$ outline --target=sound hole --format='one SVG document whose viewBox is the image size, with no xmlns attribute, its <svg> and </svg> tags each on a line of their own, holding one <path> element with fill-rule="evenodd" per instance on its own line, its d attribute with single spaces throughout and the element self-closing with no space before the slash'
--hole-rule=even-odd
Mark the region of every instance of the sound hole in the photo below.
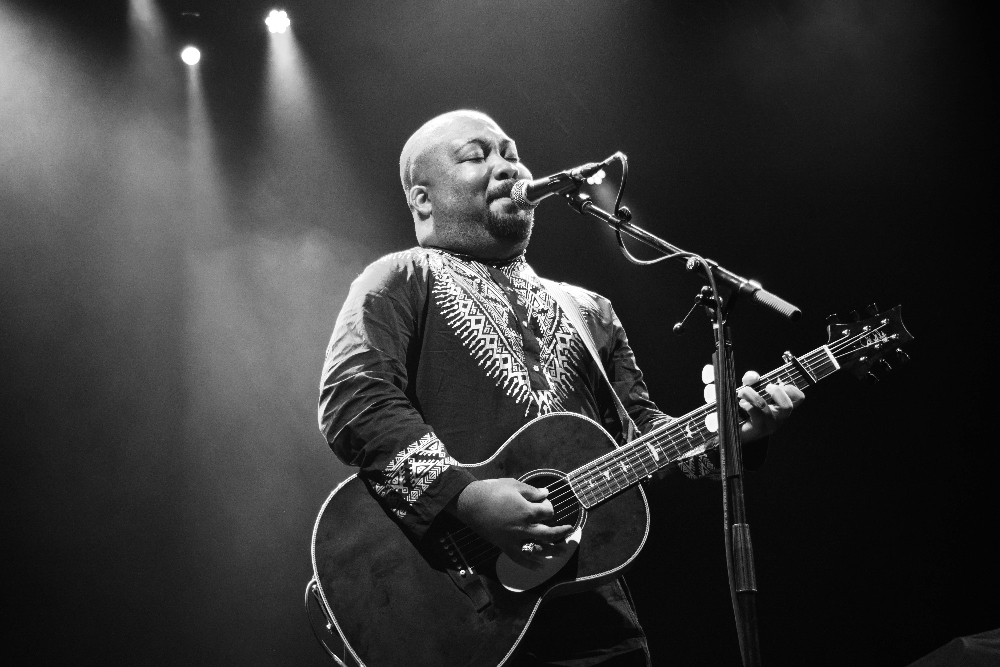
<svg viewBox="0 0 1000 667">
<path fill-rule="evenodd" d="M 550 526 L 563 525 L 573 525 L 576 529 L 583 525 L 585 518 L 585 512 L 577 500 L 564 474 L 554 470 L 537 470 L 522 476 L 521 481 L 539 488 L 547 488 L 549 492 L 548 499 L 552 504 L 554 512 L 554 518 L 543 523 Z"/>
</svg>

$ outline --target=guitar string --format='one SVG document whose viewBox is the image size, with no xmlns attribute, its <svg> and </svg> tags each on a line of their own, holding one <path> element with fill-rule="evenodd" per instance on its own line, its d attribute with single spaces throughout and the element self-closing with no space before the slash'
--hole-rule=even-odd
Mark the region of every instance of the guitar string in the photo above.
<svg viewBox="0 0 1000 667">
<path fill-rule="evenodd" d="M 709 442 L 712 438 L 706 435 L 700 425 L 696 434 L 690 434 L 690 423 L 703 412 L 707 416 L 714 407 L 714 402 L 650 431 L 628 444 L 626 452 L 615 450 L 612 456 L 598 465 L 586 471 L 594 479 L 605 478 L 600 484 L 613 494 L 612 482 L 619 487 L 623 479 L 630 485 L 662 467 L 646 446 L 649 440 L 653 440 L 673 429 L 676 431 L 667 440 L 676 440 L 683 430 L 687 436 L 682 438 L 690 451 Z M 754 386 L 765 385 L 774 380 L 782 381 L 788 384 L 802 384 L 799 371 L 789 363 L 761 377 Z M 822 347 L 799 357 L 799 362 L 808 370 L 832 363 Z M 571 485 L 562 493 L 550 493 L 548 498 L 556 511 L 561 508 L 560 501 L 576 505 L 575 494 Z M 667 442 L 665 447 L 657 442 L 659 452 L 668 453 L 668 459 L 684 453 L 675 442 Z M 632 473 L 631 478 L 628 472 L 619 472 L 620 467 L 626 464 L 634 466 L 637 461 L 641 464 L 645 474 Z M 830 350 L 838 350 L 854 342 L 849 336 L 845 341 L 837 341 Z M 766 390 L 758 389 L 765 401 L 771 398 Z M 870 331 L 857 335 L 854 339 L 869 335 Z M 594 484 L 590 483 L 588 490 L 593 491 Z M 701 440 L 691 444 L 691 440 Z M 648 458 L 655 458 L 651 463 Z M 688 428 L 681 429 L 682 424 Z"/>
<path fill-rule="evenodd" d="M 825 346 L 801 356 L 798 360 L 806 369 L 810 366 L 818 370 L 823 366 L 833 363 L 826 355 L 824 348 L 838 352 L 848 345 L 853 345 L 857 340 L 880 330 L 885 324 L 870 330 L 861 332 L 853 337 L 848 336 L 845 340 L 839 341 L 830 346 Z M 613 466 L 622 466 L 623 458 L 620 453 L 616 451 L 574 472 L 587 473 L 592 479 L 596 474 L 605 477 L 605 486 L 610 482 Z M 762 377 L 754 386 L 766 385 L 769 381 L 774 379 L 783 380 L 792 384 L 802 384 L 802 379 L 798 379 L 799 371 L 789 363 Z M 667 424 L 665 429 L 656 429 L 633 441 L 636 446 L 646 444 L 652 439 L 658 436 L 673 425 L 678 426 L 682 425 L 689 426 L 699 411 L 697 410 Z M 683 454 L 675 443 L 668 443 L 673 450 L 672 454 Z M 708 413 L 710 409 L 714 409 L 714 402 L 702 407 L 701 411 Z M 770 399 L 770 395 L 766 390 L 758 389 L 765 400 Z M 636 479 L 640 479 L 646 475 L 635 474 Z M 707 441 L 699 432 L 700 439 Z M 654 462 L 653 469 L 660 467 Z M 700 446 L 705 443 L 698 443 L 695 447 Z M 593 489 L 593 481 L 589 486 Z M 644 464 L 642 469 L 647 470 Z M 660 447 L 661 451 L 666 448 Z M 684 439 L 689 441 L 690 437 Z M 695 448 L 690 446 L 689 450 Z"/>
<path fill-rule="evenodd" d="M 501 552 L 499 548 L 478 536 L 475 532 L 468 529 L 472 535 L 463 542 L 468 553 L 465 557 L 470 566 L 477 567 Z M 554 521 L 559 522 L 580 511 L 581 506 L 574 497 L 564 502 L 554 504 Z M 559 480 L 551 487 L 567 486 L 572 496 L 572 488 L 567 484 L 567 480 Z M 629 480 L 626 474 L 624 480 L 630 484 L 645 476 L 635 475 L 635 480 Z M 469 542 L 479 542 L 478 545 L 473 546 L 473 550 L 469 550 Z M 621 484 L 621 476 L 616 474 L 614 482 Z M 610 488 L 610 481 L 606 481 L 605 485 L 609 486 L 609 490 L 614 493 L 615 489 Z M 704 406 L 695 412 L 706 410 Z M 670 428 L 660 428 L 662 432 Z M 780 375 L 780 373 L 772 373 L 772 375 Z M 555 497 L 550 493 L 549 498 Z"/>
<path fill-rule="evenodd" d="M 487 546 L 495 548 L 495 546 L 483 538 L 471 528 L 465 527 L 451 534 L 452 540 L 456 547 L 460 549 L 468 549 L 470 544 L 473 548 L 480 549 L 484 544 L 475 545 L 474 542 L 482 542 Z M 573 503 L 570 507 L 564 506 L 554 512 L 553 521 L 560 522 L 580 511 L 581 507 L 579 504 Z M 475 551 L 470 551 L 463 554 L 467 562 L 471 559 L 475 559 L 479 557 L 479 553 Z M 567 480 L 563 479 L 559 479 L 554 482 L 552 487 L 554 487 L 567 484 Z"/>
<path fill-rule="evenodd" d="M 467 550 L 471 542 L 479 542 L 478 550 L 469 553 L 465 558 L 474 560 L 481 564 L 480 556 L 482 547 L 486 547 L 487 552 L 500 552 L 499 548 L 487 541 L 466 526 L 452 536 L 456 544 L 460 549 L 464 546 Z M 549 495 L 550 500 L 554 498 L 557 502 L 553 503 L 554 511 L 554 521 L 558 522 L 579 511 L 580 505 L 575 498 L 570 498 L 571 502 L 558 502 L 559 497 L 563 497 L 567 494 L 556 492 Z M 802 382 L 796 376 L 801 374 L 790 363 L 764 376 L 756 384 L 766 384 L 768 379 L 774 379 L 790 381 L 794 384 Z M 655 436 L 670 430 L 670 426 L 679 426 L 674 422 L 690 422 L 697 412 L 707 412 L 710 404 L 694 411 L 687 416 L 670 422 L 649 432 L 632 443 L 639 445 L 642 441 L 653 439 L 649 436 Z M 800 363 L 809 370 L 809 366 L 816 366 L 815 361 L 820 361 L 825 364 L 830 362 L 825 357 L 821 348 L 799 358 Z M 551 487 L 550 491 L 562 486 L 567 487 L 569 496 L 574 496 L 572 488 L 567 479 L 562 479 L 556 481 Z M 642 456 L 635 456 L 642 448 L 637 447 L 630 447 L 633 452 L 624 452 L 625 456 L 624 460 L 632 464 L 632 458 L 641 460 Z M 848 339 L 828 349 L 839 351 L 849 344 L 854 342 Z M 618 456 L 604 463 L 607 465 L 612 465 L 617 462 L 620 466 L 622 462 L 622 456 Z M 635 480 L 630 480 L 627 474 L 623 477 L 627 483 L 631 484 L 645 476 L 634 474 Z M 671 449 L 678 450 L 678 446 L 672 443 L 667 443 Z M 652 464 L 654 470 L 661 467 L 655 460 Z M 616 472 L 615 481 L 620 484 L 622 479 Z M 771 396 L 764 390 L 762 393 L 765 400 Z M 872 332 L 864 332 L 854 338 L 859 338 Z M 809 356 L 817 356 L 818 360 L 809 360 Z M 610 489 L 610 480 L 606 479 L 605 483 Z M 705 440 L 703 433 L 697 433 L 701 438 Z M 563 516 L 563 510 L 570 510 Z M 645 464 L 643 464 L 643 471 L 647 470 Z M 458 540 L 454 539 L 464 533 Z M 661 451 L 666 448 L 661 447 Z M 487 557 L 492 557 L 492 553 Z M 875 331 L 882 328 L 878 327 Z"/>
<path fill-rule="evenodd" d="M 697 409 L 677 419 L 655 428 L 623 447 L 611 453 L 617 455 L 610 458 L 593 470 L 588 471 L 592 476 L 594 472 L 610 472 L 627 462 L 635 467 L 635 460 L 642 461 L 644 452 L 652 459 L 648 449 L 641 446 L 685 422 L 689 426 L 698 412 L 710 413 L 708 409 L 715 407 L 713 402 Z M 553 520 L 557 522 L 578 512 L 581 506 L 577 500 L 568 476 L 553 483 L 547 498 L 553 502 L 554 514 Z M 832 353 L 840 351 L 860 339 L 877 332 L 887 324 L 822 347 L 797 358 L 803 367 L 814 374 L 819 366 L 833 363 L 825 353 L 824 347 Z M 468 527 L 464 527 L 451 536 L 457 548 L 467 547 L 473 542 L 480 542 L 477 548 L 487 547 L 487 551 L 500 551 L 500 549 L 480 536 Z M 806 378 L 796 378 L 802 374 L 790 363 L 761 377 L 753 386 L 767 383 L 771 380 L 781 380 L 786 383 L 799 384 Z M 616 483 L 620 484 L 623 478 L 628 486 L 648 475 L 633 473 L 634 480 L 630 480 L 628 473 L 619 474 L 616 469 L 614 475 Z M 666 447 L 659 447 L 661 452 L 668 448 L 673 449 L 675 454 L 681 450 L 678 444 L 668 442 Z M 471 552 L 466 556 L 467 562 L 480 556 L 479 552 Z M 764 390 L 758 390 L 763 399 L 771 399 L 770 394 Z M 652 463 L 654 471 L 662 466 L 655 459 Z M 604 483 L 612 493 L 609 474 Z M 566 487 L 566 491 L 551 493 L 557 487 Z M 592 462 L 578 470 L 582 471 L 593 466 Z M 707 441 L 711 439 L 698 432 L 698 436 Z M 688 448 L 688 452 L 696 448 L 701 444 Z M 689 442 L 690 436 L 683 439 Z M 676 437 L 680 432 L 670 435 Z M 644 472 L 647 466 L 643 463 Z"/>
<path fill-rule="evenodd" d="M 476 538 L 481 538 L 481 536 L 469 527 L 463 527 L 463 528 L 451 534 L 452 540 L 459 549 Z M 564 486 L 568 486 L 568 480 L 561 478 L 556 480 L 549 486 L 550 494 L 555 490 L 559 493 L 558 488 Z M 561 518 L 558 511 L 554 511 L 554 515 L 553 519 L 559 521 Z"/>
<path fill-rule="evenodd" d="M 712 437 L 702 423 L 692 430 L 691 423 L 701 416 L 707 417 L 714 409 L 714 405 L 706 405 L 678 419 L 650 431 L 618 450 L 599 464 L 578 472 L 573 481 L 582 482 L 582 494 L 593 496 L 595 491 L 599 494 L 606 492 L 613 493 L 624 483 L 631 485 L 677 459 L 681 455 L 711 442 Z M 557 508 L 560 502 L 567 499 L 563 496 L 549 496 Z M 650 452 L 650 447 L 655 448 L 660 454 Z M 764 397 L 769 398 L 766 392 L 761 392 Z M 637 472 L 641 466 L 642 473 Z M 575 498 L 568 501 L 575 502 Z"/>
<path fill-rule="evenodd" d="M 712 438 L 705 433 L 706 429 L 700 423 L 695 432 L 691 432 L 691 424 L 698 416 L 707 416 L 715 409 L 713 404 L 707 404 L 677 419 L 651 430 L 622 448 L 611 453 L 612 455 L 599 464 L 588 469 L 579 469 L 577 476 L 586 479 L 585 475 L 591 478 L 604 479 L 600 486 L 610 487 L 612 482 L 620 484 L 623 478 L 630 483 L 636 482 L 647 476 L 652 472 L 675 460 L 678 456 L 710 442 Z M 793 380 L 790 373 L 786 379 L 782 377 L 782 368 L 762 378 L 759 382 L 765 385 L 769 379 L 778 379 Z M 650 445 L 656 447 L 662 455 L 666 455 L 668 461 L 661 463 L 649 449 Z M 680 438 L 687 447 L 682 447 L 672 442 L 663 443 L 663 440 L 676 440 Z M 626 464 L 632 466 L 635 471 L 631 473 L 619 470 Z M 762 397 L 771 398 L 766 391 L 761 390 Z M 644 471 L 641 475 L 636 471 L 640 465 Z M 594 484 L 590 484 L 588 490 L 593 490 Z M 656 442 L 663 435 L 669 436 Z"/>
<path fill-rule="evenodd" d="M 709 409 L 715 407 L 715 401 L 654 429 L 618 450 L 597 465 L 592 462 L 573 472 L 585 472 L 591 476 L 604 477 L 603 485 L 613 494 L 616 490 L 611 487 L 611 475 L 619 486 L 623 477 L 627 486 L 640 480 L 649 474 L 643 459 L 643 453 L 654 459 L 651 463 L 653 471 L 665 466 L 684 453 L 681 449 L 681 444 L 676 442 L 682 431 L 686 434 L 684 444 L 691 445 L 692 436 L 690 425 L 700 413 L 710 414 Z M 552 502 L 554 514 L 553 520 L 557 522 L 579 511 L 582 507 L 576 496 L 569 475 L 552 484 L 547 498 Z M 832 353 L 837 352 L 861 338 L 880 330 L 885 324 L 874 329 L 820 348 L 797 359 L 807 372 L 817 367 L 817 363 L 824 365 L 831 363 L 824 353 L 824 347 Z M 468 527 L 464 527 L 451 536 L 456 548 L 466 547 L 475 542 L 479 542 L 478 550 L 485 546 L 488 559 L 501 550 Z M 773 379 L 796 385 L 801 384 L 805 378 L 797 378 L 802 373 L 790 363 L 762 377 L 754 386 L 766 384 Z M 661 464 L 648 448 L 655 447 L 663 454 L 669 449 L 676 456 Z M 645 474 L 641 475 L 633 472 L 634 480 L 630 480 L 628 472 L 623 469 L 626 462 L 635 469 L 635 461 L 641 462 Z M 703 423 L 697 427 L 696 437 L 704 442 L 687 447 L 688 452 L 709 442 L 711 438 L 702 432 Z M 485 554 L 479 551 L 465 555 L 466 561 L 476 560 L 476 565 L 483 563 L 478 557 Z M 771 398 L 767 390 L 757 389 L 766 402 Z M 665 447 L 656 441 L 662 434 L 667 441 Z M 565 486 L 565 491 L 551 491 Z M 568 509 L 567 513 L 561 517 L 562 511 Z M 810 360 L 811 355 L 819 358 Z M 681 429 L 682 424 L 687 428 Z"/>
<path fill-rule="evenodd" d="M 474 530 L 466 526 L 451 534 L 451 537 L 456 546 L 461 548 L 473 538 L 478 538 L 483 539 Z M 561 486 L 568 486 L 568 480 L 561 478 L 555 481 L 550 487 L 550 493 L 553 488 Z M 554 513 L 554 519 L 558 520 L 558 514 Z"/>
<path fill-rule="evenodd" d="M 477 534 L 472 533 L 479 540 L 467 540 L 467 542 L 477 541 L 480 544 L 473 544 L 466 554 L 464 552 L 464 560 L 470 567 L 475 568 L 490 560 L 503 551 L 499 548 L 486 540 Z M 560 521 L 567 519 L 579 510 L 579 506 L 562 516 L 556 515 L 555 520 Z"/>
<path fill-rule="evenodd" d="M 623 480 L 626 486 L 632 485 L 656 470 L 671 462 L 685 453 L 711 441 L 700 424 L 695 434 L 690 432 L 690 426 L 696 417 L 707 416 L 715 407 L 714 402 L 650 431 L 630 443 L 626 451 L 617 450 L 577 471 L 577 477 L 590 481 L 583 495 L 611 494 L 621 490 Z M 886 325 L 885 324 L 802 355 L 798 360 L 806 370 L 814 375 L 825 366 L 833 365 L 824 348 L 829 349 L 831 354 L 854 344 L 859 339 L 877 332 Z M 789 363 L 761 377 L 755 385 L 765 401 L 771 398 L 770 394 L 759 387 L 776 380 L 795 385 L 803 385 L 805 379 L 793 364 Z M 661 465 L 649 448 L 654 446 L 662 453 L 670 449 L 667 462 Z M 672 428 L 684 425 L 658 442 L 654 442 Z M 683 443 L 677 443 L 680 429 L 688 436 L 682 437 Z M 626 464 L 632 467 L 631 471 L 619 471 Z M 567 501 L 575 505 L 577 499 L 573 498 Z M 636 472 L 641 464 L 643 474 Z M 557 496 L 553 504 L 557 507 Z"/>
<path fill-rule="evenodd" d="M 846 337 L 830 346 L 824 346 L 802 356 L 798 360 L 806 369 L 813 372 L 833 363 L 826 355 L 824 348 L 829 349 L 831 353 L 840 351 L 846 347 L 852 345 L 860 339 L 877 332 L 888 324 L 884 323 L 879 326 L 851 337 Z M 574 472 L 586 473 L 592 476 L 596 472 L 603 475 L 607 483 L 612 466 L 621 465 L 622 456 L 617 452 L 589 464 Z M 777 379 L 800 385 L 805 378 L 798 379 L 799 371 L 790 363 L 763 376 L 755 385 L 767 384 L 771 380 Z M 645 444 L 651 434 L 657 436 L 672 425 L 690 425 L 699 410 L 697 410 L 676 420 L 673 420 L 666 425 L 666 429 L 658 428 L 633 441 L 636 445 Z M 681 453 L 675 443 L 669 443 L 674 454 Z M 765 400 L 771 398 L 767 391 L 758 389 Z M 701 411 L 708 412 L 708 408 L 714 409 L 714 402 L 701 408 Z M 636 475 L 636 479 L 640 479 L 646 475 Z M 654 470 L 661 466 L 654 463 Z"/>
<path fill-rule="evenodd" d="M 592 472 L 602 473 L 614 471 L 614 481 L 620 483 L 622 476 L 617 469 L 625 463 L 633 466 L 644 459 L 648 461 L 653 458 L 646 445 L 648 440 L 675 427 L 694 418 L 698 412 L 709 413 L 709 408 L 715 408 L 711 403 L 693 411 L 687 415 L 655 429 L 634 440 L 623 448 L 613 452 L 618 455 L 606 461 L 604 465 Z M 553 503 L 554 509 L 559 510 L 561 506 L 559 501 L 566 500 L 566 495 L 575 496 L 570 485 L 567 491 L 560 493 L 551 493 L 551 488 L 548 498 Z M 638 481 L 662 466 L 654 459 L 649 465 L 641 463 L 645 474 L 633 473 L 634 481 Z M 699 431 L 694 437 L 704 441 L 694 444 L 693 449 L 712 440 Z M 777 379 L 793 380 L 790 373 L 787 378 L 781 378 L 782 368 L 767 374 L 772 376 L 777 374 Z M 602 484 L 609 487 L 611 481 L 608 476 L 599 474 L 598 479 L 602 476 L 606 479 Z M 759 382 L 766 384 L 768 377 L 764 375 Z M 571 504 L 576 504 L 575 498 L 568 498 Z M 762 396 L 769 398 L 769 394 L 762 390 Z M 684 441 L 689 441 L 693 438 L 684 436 Z M 629 474 L 625 472 L 624 479 L 629 480 Z M 661 452 L 667 447 L 660 447 Z M 675 429 L 682 432 L 684 429 Z"/>
<path fill-rule="evenodd" d="M 483 554 L 484 546 L 488 551 L 494 549 L 500 549 L 468 527 L 464 527 L 452 536 L 456 547 L 461 550 L 466 561 L 472 565 L 472 561 L 483 562 L 479 559 Z M 570 506 L 561 508 L 554 513 L 553 521 L 558 523 L 567 520 L 583 508 L 578 504 L 574 503 Z M 461 540 L 455 539 L 459 532 L 463 534 Z"/>
<path fill-rule="evenodd" d="M 650 466 L 655 470 L 663 466 L 656 461 L 649 462 L 649 458 L 657 458 L 650 452 L 648 458 L 640 445 L 649 445 L 648 440 L 656 440 L 673 426 L 685 425 L 685 431 L 690 433 L 690 425 L 700 413 L 706 413 L 715 408 L 714 403 L 705 406 L 650 432 L 630 443 L 637 445 L 629 451 L 615 451 L 575 472 L 577 477 L 589 482 L 583 494 L 591 496 L 580 500 L 601 500 L 600 495 L 610 495 L 639 481 L 648 474 Z M 686 442 L 676 443 L 678 433 L 668 434 L 666 446 L 658 446 L 659 451 L 671 450 L 667 463 L 709 441 L 699 424 L 697 434 L 698 443 L 692 443 L 693 437 L 681 438 Z M 766 384 L 775 379 L 796 385 L 805 385 L 800 372 L 790 363 L 762 377 L 755 386 Z M 814 375 L 826 366 L 834 365 L 822 347 L 797 359 L 803 367 Z M 887 323 L 825 347 L 833 354 L 882 329 Z M 769 392 L 758 390 L 766 401 L 771 398 Z M 619 472 L 626 462 L 633 470 Z M 640 464 L 645 474 L 637 473 Z M 835 370 L 835 366 L 833 370 L 821 376 L 825 377 Z"/>
<path fill-rule="evenodd" d="M 634 484 L 654 471 L 676 460 L 679 456 L 711 442 L 713 438 L 701 422 L 692 430 L 691 425 L 698 417 L 707 416 L 715 411 L 715 403 L 702 406 L 691 413 L 650 431 L 635 440 L 625 450 L 618 450 L 598 465 L 576 471 L 578 477 L 585 481 L 604 478 L 595 490 L 600 493 L 606 490 L 612 493 L 618 490 L 613 486 L 621 486 L 623 480 L 628 485 Z M 781 368 L 763 377 L 759 382 L 764 385 L 775 379 L 794 384 L 801 384 L 800 380 L 786 368 Z M 648 449 L 653 445 L 667 459 L 662 463 Z M 766 390 L 759 390 L 765 400 L 772 398 Z M 591 483 L 585 491 L 593 495 L 595 485 Z M 622 465 L 632 466 L 632 471 L 621 471 Z M 642 475 L 637 471 L 640 466 L 643 471 Z"/>
</svg>

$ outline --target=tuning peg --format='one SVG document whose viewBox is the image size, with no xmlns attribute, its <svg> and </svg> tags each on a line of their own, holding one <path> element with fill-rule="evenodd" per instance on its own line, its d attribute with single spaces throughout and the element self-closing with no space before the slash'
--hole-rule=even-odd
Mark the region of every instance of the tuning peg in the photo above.
<svg viewBox="0 0 1000 667">
<path fill-rule="evenodd" d="M 835 325 L 840 322 L 839 318 L 837 314 L 831 314 L 826 317 L 826 321 L 828 325 Z"/>
<path fill-rule="evenodd" d="M 879 310 L 877 304 L 873 302 L 865 308 L 865 317 L 874 317 L 879 314 Z"/>
<path fill-rule="evenodd" d="M 896 362 L 900 365 L 905 365 L 910 362 L 910 358 L 901 348 L 897 348 L 894 353 L 895 358 Z"/>
<path fill-rule="evenodd" d="M 846 315 L 845 321 L 850 322 L 856 322 L 860 320 L 860 316 L 857 310 L 852 310 Z"/>
<path fill-rule="evenodd" d="M 880 360 L 871 367 L 863 379 L 870 385 L 874 385 L 878 383 L 882 380 L 892 371 L 892 367 L 884 360 Z"/>
</svg>

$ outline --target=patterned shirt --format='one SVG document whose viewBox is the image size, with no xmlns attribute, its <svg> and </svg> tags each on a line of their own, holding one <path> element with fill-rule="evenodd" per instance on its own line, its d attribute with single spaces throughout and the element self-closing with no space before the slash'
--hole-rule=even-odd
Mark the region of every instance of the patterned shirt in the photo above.
<svg viewBox="0 0 1000 667">
<path fill-rule="evenodd" d="M 447 503 L 475 478 L 455 462 L 478 463 L 490 457 L 513 433 L 537 416 L 562 411 L 582 414 L 595 420 L 620 439 L 622 429 L 610 390 L 572 324 L 521 255 L 503 263 L 489 264 L 435 248 L 415 248 L 376 260 L 355 280 L 337 321 L 326 356 L 321 385 L 319 417 L 321 431 L 343 462 L 360 467 L 360 475 L 407 529 L 420 537 Z M 580 307 L 612 385 L 641 433 L 667 417 L 651 402 L 623 329 L 607 299 L 573 286 L 564 286 Z M 696 467 L 699 475 L 711 470 L 703 456 Z"/>
</svg>

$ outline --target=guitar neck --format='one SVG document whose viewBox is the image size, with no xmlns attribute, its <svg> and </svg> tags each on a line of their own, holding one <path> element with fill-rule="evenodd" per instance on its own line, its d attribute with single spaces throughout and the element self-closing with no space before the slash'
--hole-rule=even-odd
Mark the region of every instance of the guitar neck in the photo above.
<svg viewBox="0 0 1000 667">
<path fill-rule="evenodd" d="M 589 508 L 641 482 L 660 469 L 685 457 L 703 451 L 717 443 L 717 402 L 712 401 L 685 415 L 655 427 L 641 437 L 568 474 L 571 487 L 583 505 Z M 802 390 L 836 372 L 841 367 L 828 346 L 824 345 L 764 375 L 752 387 L 771 405 L 774 401 L 765 388 L 769 384 L 792 385 Z"/>
</svg>

